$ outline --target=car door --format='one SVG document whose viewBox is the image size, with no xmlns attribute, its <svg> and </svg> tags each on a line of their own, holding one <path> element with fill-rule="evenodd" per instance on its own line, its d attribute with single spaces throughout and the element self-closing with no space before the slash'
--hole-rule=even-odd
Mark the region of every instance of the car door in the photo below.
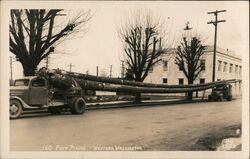
<svg viewBox="0 0 250 159">
<path fill-rule="evenodd" d="M 31 80 L 30 87 L 29 102 L 30 100 L 29 104 L 32 105 L 42 105 L 47 104 L 48 91 L 47 86 L 46 80 L 42 78 L 35 78 Z"/>
</svg>

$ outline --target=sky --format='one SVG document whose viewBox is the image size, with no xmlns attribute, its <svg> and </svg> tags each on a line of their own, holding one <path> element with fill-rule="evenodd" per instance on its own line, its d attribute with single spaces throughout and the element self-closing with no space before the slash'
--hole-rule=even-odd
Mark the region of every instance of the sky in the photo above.
<svg viewBox="0 0 250 159">
<path fill-rule="evenodd" d="M 60 68 L 65 70 L 69 70 L 69 64 L 73 63 L 72 71 L 82 73 L 86 73 L 87 69 L 90 74 L 96 75 L 96 67 L 99 66 L 99 73 L 104 70 L 108 75 L 110 70 L 110 65 L 112 65 L 112 77 L 118 77 L 121 73 L 121 61 L 123 58 L 123 52 L 121 39 L 118 36 L 118 29 L 127 19 L 131 12 L 139 10 L 142 12 L 150 11 L 154 17 L 159 17 L 165 20 L 170 39 L 173 44 L 177 45 L 184 31 L 185 23 L 189 21 L 191 29 L 204 37 L 206 45 L 213 45 L 214 35 L 214 26 L 206 23 L 215 19 L 214 14 L 207 14 L 207 12 L 218 10 L 228 10 L 225 12 L 218 15 L 218 20 L 226 20 L 226 23 L 218 23 L 218 33 L 217 46 L 226 49 L 233 50 L 235 53 L 240 55 L 249 53 L 247 45 L 249 45 L 248 38 L 249 21 L 248 14 L 249 14 L 247 1 L 220 1 L 222 2 L 215 1 L 211 2 L 199 1 L 201 2 L 194 1 L 180 2 L 182 1 L 172 2 L 168 1 L 144 2 L 121 1 L 113 2 L 89 2 L 70 3 L 72 4 L 70 6 L 61 4 L 65 10 L 70 13 L 68 18 L 79 11 L 78 9 L 82 9 L 86 10 L 91 9 L 92 17 L 88 25 L 88 29 L 86 33 L 81 35 L 81 33 L 74 38 L 66 40 L 56 47 L 55 52 L 57 54 L 50 56 L 49 64 L 49 68 Z M 13 62 L 13 79 L 22 77 L 22 68 L 19 62 Z M 40 63 L 40 67 L 44 66 L 44 63 Z"/>
</svg>

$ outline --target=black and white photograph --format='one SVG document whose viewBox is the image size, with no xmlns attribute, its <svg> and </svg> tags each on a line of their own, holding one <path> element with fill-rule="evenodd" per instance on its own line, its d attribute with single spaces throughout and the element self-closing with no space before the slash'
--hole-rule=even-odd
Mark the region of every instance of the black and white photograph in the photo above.
<svg viewBox="0 0 250 159">
<path fill-rule="evenodd" d="M 1 127 L 1 158 L 5 159 L 54 158 L 96 159 L 107 158 L 136 158 L 141 159 L 166 158 L 191 158 L 249 159 L 249 153 L 249 1 L 36 1 L 1 1 L 1 59 L 0 97 L 1 109 L 0 121 Z"/>
</svg>

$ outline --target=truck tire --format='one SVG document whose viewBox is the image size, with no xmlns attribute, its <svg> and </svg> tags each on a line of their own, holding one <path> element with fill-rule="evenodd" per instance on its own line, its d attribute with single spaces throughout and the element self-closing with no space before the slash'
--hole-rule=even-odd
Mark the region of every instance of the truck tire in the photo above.
<svg viewBox="0 0 250 159">
<path fill-rule="evenodd" d="M 10 104 L 9 111 L 10 119 L 15 119 L 19 117 L 20 117 L 20 114 L 21 116 L 23 110 L 22 105 L 18 100 L 14 99 L 12 99 L 11 101 L 10 99 Z"/>
<path fill-rule="evenodd" d="M 61 114 L 62 110 L 62 107 L 49 107 L 48 110 L 51 114 Z"/>
<path fill-rule="evenodd" d="M 212 102 L 212 98 L 211 95 L 208 95 L 208 101 L 211 102 Z"/>
<path fill-rule="evenodd" d="M 219 96 L 219 97 L 218 101 L 222 102 L 224 100 L 223 97 L 224 96 Z"/>
<path fill-rule="evenodd" d="M 232 96 L 228 96 L 227 99 L 227 101 L 232 101 Z"/>
<path fill-rule="evenodd" d="M 72 114 L 80 114 L 84 113 L 85 109 L 85 102 L 83 98 L 79 97 L 77 98 L 73 98 L 71 101 L 70 105 L 70 109 Z"/>
</svg>

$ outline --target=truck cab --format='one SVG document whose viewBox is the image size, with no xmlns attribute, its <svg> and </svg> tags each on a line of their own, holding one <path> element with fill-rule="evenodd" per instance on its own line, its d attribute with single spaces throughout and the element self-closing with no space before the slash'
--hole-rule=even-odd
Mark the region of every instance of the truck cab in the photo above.
<svg viewBox="0 0 250 159">
<path fill-rule="evenodd" d="M 24 102 L 30 106 L 38 106 L 47 105 L 48 101 L 47 96 L 48 98 L 48 89 L 47 80 L 43 78 L 38 78 L 34 76 L 30 77 L 26 77 L 22 79 L 15 80 L 14 82 L 14 86 L 10 87 L 10 97 L 11 99 L 15 98 L 19 98 L 20 99 Z"/>
<path fill-rule="evenodd" d="M 14 86 L 10 86 L 10 106 L 9 111 L 11 119 L 17 118 L 23 113 L 21 112 L 26 110 L 43 109 L 48 109 L 48 111 L 54 114 L 59 114 L 64 109 L 70 109 L 73 114 L 80 114 L 84 112 L 85 108 L 85 102 L 82 96 L 82 90 L 75 81 L 72 83 L 72 87 L 66 90 L 62 90 L 57 88 L 54 88 L 53 85 L 50 85 L 48 80 L 42 77 L 32 76 L 28 77 L 21 78 L 14 81 Z"/>
<path fill-rule="evenodd" d="M 232 99 L 232 88 L 231 84 L 227 83 L 228 84 L 225 84 L 212 88 L 212 92 L 211 93 L 208 97 L 208 100 L 211 101 L 225 101 L 223 100 L 231 101 Z"/>
</svg>

